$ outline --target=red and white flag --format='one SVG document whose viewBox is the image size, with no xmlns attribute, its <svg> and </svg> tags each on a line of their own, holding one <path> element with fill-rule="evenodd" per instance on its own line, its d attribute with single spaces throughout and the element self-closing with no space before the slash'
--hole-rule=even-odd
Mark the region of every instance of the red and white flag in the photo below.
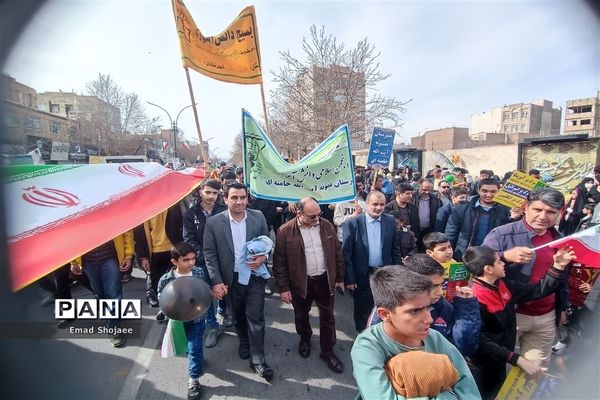
<svg viewBox="0 0 600 400">
<path fill-rule="evenodd" d="M 34 165 L 10 166 L 5 168 L 7 175 L 4 188 L 7 208 L 7 229 L 10 270 L 13 288 L 18 290 L 76 258 L 122 233 L 135 227 L 181 200 L 197 186 L 204 177 L 203 169 L 192 168 L 176 171 L 164 167 L 156 163 L 111 163 L 105 164 Z"/>
<path fill-rule="evenodd" d="M 598 225 L 584 230 L 563 238 L 554 241 L 540 247 L 548 246 L 552 248 L 557 249 L 567 246 L 572 246 L 574 252 L 577 257 L 576 261 L 590 268 L 600 268 L 600 225 Z"/>
<path fill-rule="evenodd" d="M 168 141 L 166 139 L 162 139 L 162 147 L 163 151 L 166 151 L 168 149 L 169 145 Z"/>
<path fill-rule="evenodd" d="M 187 140 L 182 142 L 181 146 L 185 148 L 187 152 L 190 152 L 190 146 L 188 141 Z"/>
</svg>

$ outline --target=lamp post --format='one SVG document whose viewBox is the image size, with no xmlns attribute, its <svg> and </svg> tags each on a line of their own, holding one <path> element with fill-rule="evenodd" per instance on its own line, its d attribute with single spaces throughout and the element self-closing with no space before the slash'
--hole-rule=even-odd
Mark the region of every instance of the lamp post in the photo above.
<svg viewBox="0 0 600 400">
<path fill-rule="evenodd" d="M 177 158 L 177 135 L 178 131 L 177 126 L 178 119 L 181 114 L 184 110 L 197 104 L 191 104 L 182 108 L 178 113 L 174 122 L 170 115 L 168 111 L 162 107 L 156 104 L 151 102 L 146 102 L 151 105 L 159 108 L 164 111 L 167 115 L 169 119 L 171 124 L 171 128 L 173 132 L 173 150 L 174 158 Z"/>
</svg>

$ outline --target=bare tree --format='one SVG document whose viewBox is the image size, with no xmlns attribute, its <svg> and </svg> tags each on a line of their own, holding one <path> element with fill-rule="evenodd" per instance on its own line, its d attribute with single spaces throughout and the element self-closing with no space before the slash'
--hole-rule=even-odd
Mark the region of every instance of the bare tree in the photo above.
<svg viewBox="0 0 600 400">
<path fill-rule="evenodd" d="M 121 87 L 115 82 L 109 74 L 105 74 L 99 73 L 97 78 L 91 81 L 86 84 L 86 90 L 87 94 L 95 96 L 109 104 L 116 107 L 120 112 L 121 126 L 120 133 L 130 132 L 141 133 L 152 133 L 156 131 L 158 127 L 156 123 L 159 118 L 149 118 L 146 112 L 141 99 L 135 92 L 125 93 Z"/>
<path fill-rule="evenodd" d="M 331 34 L 326 34 L 324 26 L 319 29 L 313 25 L 310 29 L 310 36 L 302 41 L 304 59 L 292 55 L 289 51 L 281 51 L 280 55 L 283 65 L 278 72 L 273 71 L 274 81 L 278 86 L 271 93 L 269 112 L 272 122 L 273 140 L 280 150 L 287 150 L 289 159 L 295 157 L 294 151 L 304 155 L 340 126 L 347 123 L 353 137 L 357 138 L 371 131 L 374 126 L 384 126 L 395 129 L 403 124 L 400 115 L 406 111 L 405 106 L 410 100 L 405 102 L 377 93 L 376 86 L 391 75 L 380 72 L 379 54 L 366 38 L 358 42 L 355 48 L 348 49 Z"/>
<path fill-rule="evenodd" d="M 229 161 L 234 164 L 237 165 L 242 165 L 243 161 L 242 153 L 243 149 L 243 142 L 242 133 L 238 133 L 234 138 L 234 140 L 232 148 L 230 155 L 231 157 Z"/>
</svg>

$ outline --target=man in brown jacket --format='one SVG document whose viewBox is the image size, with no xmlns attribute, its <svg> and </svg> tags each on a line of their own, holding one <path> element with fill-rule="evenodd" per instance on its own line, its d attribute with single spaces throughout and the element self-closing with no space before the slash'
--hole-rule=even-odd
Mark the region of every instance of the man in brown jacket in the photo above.
<svg viewBox="0 0 600 400">
<path fill-rule="evenodd" d="M 320 356 L 335 373 L 343 373 L 343 365 L 334 353 L 333 348 L 336 341 L 336 332 L 334 314 L 334 289 L 338 288 L 343 289 L 344 275 L 344 263 L 340 244 L 337 238 L 335 226 L 319 216 L 321 212 L 318 202 L 313 198 L 302 198 L 297 207 L 297 217 L 282 225 L 277 233 L 276 243 L 273 260 L 273 271 L 280 294 L 281 300 L 293 305 L 296 330 L 300 337 L 298 352 L 303 359 L 310 355 L 312 330 L 309 320 L 309 313 L 314 299 L 319 309 L 320 323 Z"/>
</svg>

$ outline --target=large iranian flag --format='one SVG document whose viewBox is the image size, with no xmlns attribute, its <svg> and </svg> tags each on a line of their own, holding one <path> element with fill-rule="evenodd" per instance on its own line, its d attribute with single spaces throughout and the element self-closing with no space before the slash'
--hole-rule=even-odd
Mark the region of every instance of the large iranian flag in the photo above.
<svg viewBox="0 0 600 400">
<path fill-rule="evenodd" d="M 156 163 L 12 166 L 5 168 L 8 174 L 5 188 L 8 245 L 12 285 L 16 291 L 99 245 L 136 226 L 181 200 L 197 186 L 204 176 L 203 170 L 192 168 L 175 172 Z"/>
</svg>

